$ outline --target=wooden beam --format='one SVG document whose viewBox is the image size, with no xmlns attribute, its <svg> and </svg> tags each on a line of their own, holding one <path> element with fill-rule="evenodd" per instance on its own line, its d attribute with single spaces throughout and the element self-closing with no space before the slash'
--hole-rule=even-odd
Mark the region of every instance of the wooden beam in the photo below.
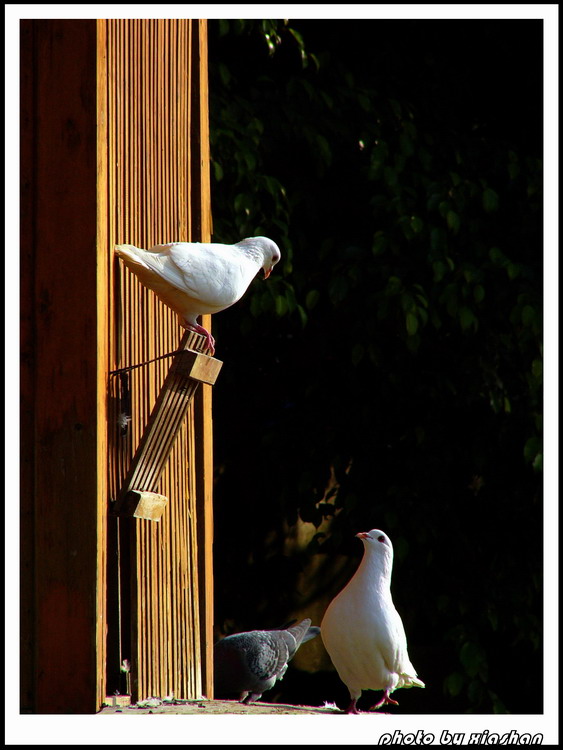
<svg viewBox="0 0 563 750">
<path fill-rule="evenodd" d="M 33 616 L 25 619 L 24 643 L 33 643 L 32 664 L 27 660 L 25 681 L 30 711 L 38 713 L 93 713 L 101 707 L 99 679 L 103 663 L 103 645 L 97 638 L 103 627 L 99 592 L 104 591 L 103 534 L 105 508 L 98 481 L 100 430 L 106 431 L 99 400 L 99 320 L 97 126 L 97 29 L 95 20 L 22 20 L 22 58 L 26 65 L 22 117 L 32 148 L 22 150 L 22 181 L 26 188 L 25 205 L 26 224 L 22 228 L 22 277 L 31 274 L 22 287 L 22 314 L 25 320 L 26 357 L 22 364 L 23 453 L 34 479 L 25 486 L 31 496 L 24 499 L 23 549 L 33 548 L 31 577 L 26 571 L 25 589 Z"/>
</svg>

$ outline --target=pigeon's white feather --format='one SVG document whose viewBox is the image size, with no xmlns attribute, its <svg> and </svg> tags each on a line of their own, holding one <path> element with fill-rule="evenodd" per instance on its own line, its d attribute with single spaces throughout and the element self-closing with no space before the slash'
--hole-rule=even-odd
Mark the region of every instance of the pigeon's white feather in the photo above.
<svg viewBox="0 0 563 750">
<path fill-rule="evenodd" d="M 245 239 L 233 245 L 217 243 L 192 243 L 180 242 L 154 246 L 148 250 L 129 245 L 116 245 L 116 251 L 128 268 L 137 275 L 143 284 L 155 292 L 161 300 L 179 315 L 181 324 L 195 330 L 201 329 L 196 322 L 199 315 L 216 313 L 234 304 L 243 296 L 251 282 L 262 267 L 266 278 L 280 258 L 280 252 L 276 243 L 264 236 Z"/>
<path fill-rule="evenodd" d="M 402 621 L 393 603 L 390 586 L 393 558 L 393 549 L 389 537 L 377 528 L 367 533 L 357 534 L 364 544 L 364 556 L 358 569 L 349 583 L 331 602 L 321 624 L 321 637 L 342 681 L 347 685 L 351 698 L 351 711 L 356 713 L 355 704 L 363 689 L 384 690 L 383 702 L 392 702 L 389 698 L 390 693 L 397 688 L 417 686 L 424 687 L 424 683 L 420 680 L 408 656 L 406 636 Z"/>
</svg>

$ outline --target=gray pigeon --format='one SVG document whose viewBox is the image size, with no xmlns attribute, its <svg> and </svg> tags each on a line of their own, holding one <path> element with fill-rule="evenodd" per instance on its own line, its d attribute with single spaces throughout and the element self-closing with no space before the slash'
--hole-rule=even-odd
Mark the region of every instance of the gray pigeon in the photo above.
<svg viewBox="0 0 563 750">
<path fill-rule="evenodd" d="M 214 354 L 215 342 L 210 333 L 197 322 L 198 315 L 219 312 L 234 304 L 243 296 L 251 282 L 262 267 L 266 279 L 281 256 L 278 246 L 268 238 L 259 236 L 245 239 L 233 245 L 216 243 L 178 242 L 154 246 L 148 250 L 125 244 L 116 246 L 116 252 L 131 271 L 136 274 L 143 284 L 155 292 L 161 300 L 178 314 L 182 327 L 202 334 L 206 337 L 209 350 Z"/>
<path fill-rule="evenodd" d="M 264 692 L 272 688 L 277 680 L 281 680 L 287 669 L 288 663 L 294 656 L 301 644 L 317 636 L 320 632 L 320 627 L 311 626 L 311 621 L 308 617 L 296 625 L 282 629 L 249 631 L 228 636 L 217 642 L 214 647 L 215 673 L 215 697 L 230 697 L 237 695 L 241 702 L 248 703 L 258 700 Z"/>
</svg>

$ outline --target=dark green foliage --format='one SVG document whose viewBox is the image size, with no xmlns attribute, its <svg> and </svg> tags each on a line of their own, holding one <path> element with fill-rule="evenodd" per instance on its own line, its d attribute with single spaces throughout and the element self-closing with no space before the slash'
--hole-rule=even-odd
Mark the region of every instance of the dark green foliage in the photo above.
<svg viewBox="0 0 563 750">
<path fill-rule="evenodd" d="M 406 626 L 412 659 L 429 688 L 421 695 L 405 697 L 409 712 L 541 712 L 542 555 L 542 242 L 541 99 L 541 24 L 535 22 L 327 21 L 209 21 L 214 240 L 228 242 L 263 233 L 279 243 L 283 259 L 267 282 L 256 281 L 236 309 L 213 318 L 219 357 L 226 362 L 215 392 L 216 516 L 216 606 L 219 625 L 238 630 L 281 624 L 302 601 L 295 594 L 296 577 L 315 552 L 361 554 L 354 533 L 379 526 L 391 535 L 396 551 L 394 594 Z M 284 536 L 298 517 L 317 526 L 337 510 L 329 536 L 319 535 L 299 557 L 284 554 Z M 324 496 L 332 470 L 339 486 L 331 498 Z"/>
</svg>

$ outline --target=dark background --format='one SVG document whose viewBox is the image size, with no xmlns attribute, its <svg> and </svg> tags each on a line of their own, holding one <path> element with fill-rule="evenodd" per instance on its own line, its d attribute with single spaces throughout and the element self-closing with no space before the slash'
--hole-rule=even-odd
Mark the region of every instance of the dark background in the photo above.
<svg viewBox="0 0 563 750">
<path fill-rule="evenodd" d="M 407 632 L 410 656 L 427 689 L 397 692 L 401 713 L 540 713 L 542 709 L 542 163 L 542 21 L 294 20 L 284 21 L 209 21 L 214 241 L 231 242 L 261 233 L 277 241 L 283 257 L 266 283 L 257 279 L 241 302 L 212 320 L 223 372 L 214 390 L 216 635 L 277 625 L 308 615 L 318 626 L 328 603 L 352 575 L 362 552 L 355 533 L 377 527 L 388 532 L 396 549 L 392 591 Z M 318 638 L 303 647 L 285 677 L 264 699 L 318 705 L 327 699 L 345 707 L 348 696 Z M 374 694 L 361 697 L 360 708 L 376 701 Z"/>
</svg>

